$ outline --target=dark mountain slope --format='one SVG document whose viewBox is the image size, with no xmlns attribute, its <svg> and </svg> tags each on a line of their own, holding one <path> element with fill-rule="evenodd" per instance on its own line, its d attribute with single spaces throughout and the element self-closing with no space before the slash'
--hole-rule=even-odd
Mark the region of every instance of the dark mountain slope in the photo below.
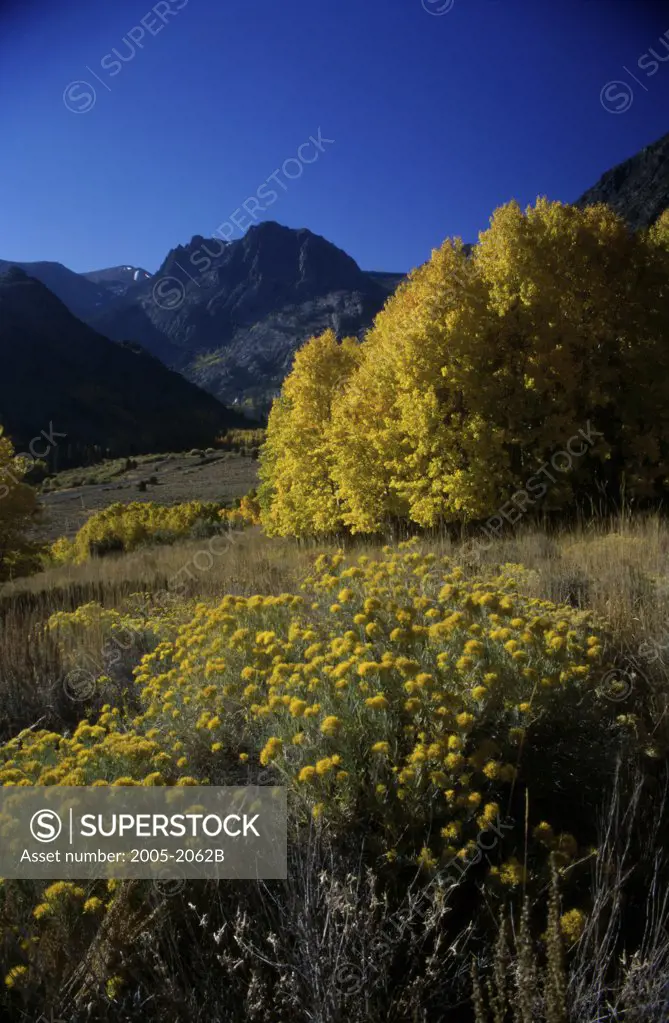
<svg viewBox="0 0 669 1023">
<path fill-rule="evenodd" d="M 167 365 L 226 402 L 248 399 L 262 407 L 279 388 L 292 363 L 294 353 L 308 337 L 331 327 L 340 335 L 362 335 L 404 276 L 398 273 L 365 272 L 341 249 L 306 229 L 294 230 L 269 221 L 251 227 L 242 239 L 229 243 L 196 235 L 189 244 L 172 250 L 155 276 L 128 264 L 78 275 L 54 263 L 24 264 L 32 274 L 46 284 L 71 310 L 103 336 L 121 342 L 132 338 Z M 614 207 L 636 229 L 652 223 L 669 204 L 669 134 L 607 173 L 576 202 L 580 206 L 603 201 Z"/>
<path fill-rule="evenodd" d="M 41 282 L 62 301 L 75 316 L 86 320 L 96 315 L 114 296 L 107 289 L 60 264 L 55 262 L 28 262 L 18 263 L 0 259 L 0 274 L 4 273 L 13 266 L 18 266 L 31 277 Z"/>
<path fill-rule="evenodd" d="M 402 281 L 406 279 L 407 274 L 403 273 L 399 273 L 378 271 L 366 271 L 367 276 L 382 286 L 388 294 L 392 294 L 397 288 Z"/>
<path fill-rule="evenodd" d="M 656 221 L 663 211 L 669 207 L 669 133 L 656 142 L 646 147 L 637 154 L 604 174 L 601 179 L 575 203 L 581 207 L 597 203 L 606 203 L 622 216 L 634 230 L 649 226 Z"/>
<path fill-rule="evenodd" d="M 114 344 L 78 320 L 43 284 L 15 268 L 0 279 L 0 421 L 20 449 L 52 424 L 56 431 L 69 435 L 61 453 L 74 462 L 96 447 L 117 454 L 180 449 L 209 443 L 221 429 L 245 421 L 135 345 Z"/>
</svg>

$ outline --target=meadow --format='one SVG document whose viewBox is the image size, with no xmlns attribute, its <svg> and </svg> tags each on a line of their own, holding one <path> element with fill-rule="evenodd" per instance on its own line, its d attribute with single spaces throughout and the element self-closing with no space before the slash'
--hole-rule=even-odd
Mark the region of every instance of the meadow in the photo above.
<svg viewBox="0 0 669 1023">
<path fill-rule="evenodd" d="M 43 515 L 36 531 L 40 538 L 55 540 L 63 536 L 71 538 L 91 515 L 114 502 L 128 503 L 157 501 L 165 505 L 193 500 L 235 502 L 255 486 L 257 477 L 257 445 L 234 449 L 222 445 L 216 448 L 116 459 L 90 466 L 62 471 L 45 479 L 40 486 Z"/>
<path fill-rule="evenodd" d="M 206 546 L 199 538 L 68 563 L 5 585 L 1 594 L 2 784 L 153 784 L 279 782 L 291 792 L 290 872 L 287 882 L 243 883 L 191 882 L 175 895 L 158 894 L 149 882 L 2 883 L 4 1008 L 9 1018 L 60 1019 L 363 1020 L 665 1020 L 667 1011 L 666 781 L 669 624 L 669 529 L 660 517 L 638 515 L 558 530 L 528 526 L 509 532 L 483 553 L 444 534 L 393 542 L 349 541 L 343 546 L 268 538 L 255 525 L 236 532 L 206 571 L 181 572 Z M 95 684 L 80 691 L 70 681 L 84 670 Z"/>
</svg>

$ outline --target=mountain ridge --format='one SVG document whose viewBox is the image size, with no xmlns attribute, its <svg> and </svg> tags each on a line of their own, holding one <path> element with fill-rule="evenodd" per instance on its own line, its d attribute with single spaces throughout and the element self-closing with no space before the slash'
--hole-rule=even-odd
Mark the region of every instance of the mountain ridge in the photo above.
<svg viewBox="0 0 669 1023">
<path fill-rule="evenodd" d="M 135 336 L 156 355 L 223 400 L 231 401 L 241 396 L 262 400 L 279 386 L 299 345 L 313 334 L 331 327 L 339 334 L 362 335 L 388 297 L 389 289 L 360 268 L 353 258 L 327 240 L 305 228 L 291 229 L 270 220 L 252 227 L 242 238 L 229 244 L 195 235 L 189 243 L 172 248 L 153 278 L 138 285 L 124 300 L 104 308 L 90 321 L 97 330 L 116 341 Z"/>
<path fill-rule="evenodd" d="M 85 459 L 91 451 L 120 455 L 189 448 L 211 443 L 219 431 L 248 422 L 175 372 L 134 343 L 114 344 L 74 316 L 61 300 L 42 283 L 15 266 L 0 278 L 0 353 L 4 370 L 0 378 L 0 421 L 17 446 L 24 447 L 51 423 L 58 432 L 68 434 L 61 456 L 72 464 Z"/>
<path fill-rule="evenodd" d="M 167 309 L 157 313 L 146 304 L 147 284 L 132 292 L 122 313 L 118 306 L 108 306 L 95 315 L 97 328 L 113 337 L 138 336 L 149 348 L 194 381 L 226 401 L 246 397 L 261 403 L 276 392 L 289 369 L 295 352 L 308 337 L 332 326 L 338 335 L 362 336 L 386 301 L 406 275 L 376 271 L 363 271 L 343 250 L 305 228 L 290 229 L 269 221 L 251 227 L 241 240 L 229 244 L 195 235 L 187 245 L 172 249 L 154 277 L 152 287 L 164 277 L 171 277 L 178 293 L 171 318 Z M 636 230 L 651 225 L 669 205 L 669 133 L 607 172 L 574 203 L 579 207 L 605 201 Z M 195 281 L 188 279 L 194 267 L 199 268 Z M 295 251 L 303 255 L 296 266 Z"/>
<path fill-rule="evenodd" d="M 43 282 L 70 310 L 96 332 L 116 342 L 136 341 L 168 366 L 228 404 L 245 400 L 263 410 L 278 390 L 298 348 L 309 337 L 331 327 L 337 334 L 361 337 L 406 274 L 363 270 L 351 256 L 323 237 L 305 228 L 292 229 L 270 220 L 255 224 L 238 240 L 227 242 L 197 235 L 169 250 L 156 274 L 129 264 L 78 274 L 55 262 L 17 263 L 0 260 L 0 268 L 18 265 Z M 651 225 L 669 204 L 669 133 L 607 172 L 574 203 L 580 207 L 605 201 L 636 229 Z"/>
</svg>

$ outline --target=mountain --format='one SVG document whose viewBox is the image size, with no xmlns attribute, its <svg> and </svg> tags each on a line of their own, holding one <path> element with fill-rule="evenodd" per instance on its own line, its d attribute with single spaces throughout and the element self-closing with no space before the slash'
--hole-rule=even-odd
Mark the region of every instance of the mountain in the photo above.
<svg viewBox="0 0 669 1023">
<path fill-rule="evenodd" d="M 113 298 L 113 294 L 103 287 L 57 262 L 15 262 L 0 259 L 0 275 L 14 266 L 21 268 L 31 277 L 41 282 L 62 301 L 75 316 L 86 320 L 96 315 Z"/>
<path fill-rule="evenodd" d="M 0 278 L 0 421 L 19 450 L 26 450 L 31 440 L 51 428 L 68 438 L 59 444 L 59 464 L 82 462 L 94 451 L 118 455 L 189 448 L 209 444 L 221 430 L 249 422 L 168 368 L 137 345 L 112 343 L 79 320 L 40 282 L 15 266 Z"/>
<path fill-rule="evenodd" d="M 575 205 L 582 207 L 596 203 L 606 203 L 622 216 L 634 230 L 649 226 L 656 221 L 663 211 L 669 207 L 669 133 L 656 142 L 646 147 L 634 156 L 605 173 L 595 185 L 583 194 Z"/>
<path fill-rule="evenodd" d="M 88 272 L 79 275 L 87 280 L 101 287 L 108 292 L 115 295 L 124 295 L 139 282 L 150 279 L 152 275 L 142 268 L 125 265 Z"/>
<path fill-rule="evenodd" d="M 154 277 L 139 283 L 121 299 L 88 319 L 99 332 L 115 340 L 134 338 L 158 357 L 225 401 L 247 396 L 261 403 L 279 387 L 290 367 L 295 351 L 307 338 L 332 326 L 339 335 L 359 335 L 369 326 L 395 284 L 384 279 L 403 276 L 364 273 L 350 256 L 323 238 L 306 229 L 294 230 L 270 221 L 251 227 L 242 239 L 229 243 L 195 236 L 188 245 L 173 248 Z"/>
<path fill-rule="evenodd" d="M 56 262 L 16 262 L 0 259 L 0 275 L 13 266 L 18 266 L 30 276 L 44 284 L 52 292 L 78 317 L 86 321 L 93 319 L 120 296 L 128 293 L 138 282 L 150 279 L 151 275 L 141 268 L 122 266 L 79 274 Z"/>
<path fill-rule="evenodd" d="M 279 389 L 298 348 L 309 337 L 331 327 L 340 335 L 361 336 L 405 276 L 401 273 L 363 271 L 351 257 L 324 238 L 306 229 L 294 230 L 270 221 L 252 226 L 241 239 L 229 243 L 199 235 L 171 250 L 155 275 L 129 264 L 77 274 L 56 263 L 27 263 L 17 264 L 48 287 L 72 312 L 100 334 L 117 342 L 134 341 L 174 370 L 227 403 L 246 401 L 262 409 Z M 669 204 L 669 134 L 606 174 L 576 202 L 580 206 L 604 201 L 613 207 L 636 229 L 652 223 Z M 11 264 L 0 260 L 0 271 Z"/>
</svg>

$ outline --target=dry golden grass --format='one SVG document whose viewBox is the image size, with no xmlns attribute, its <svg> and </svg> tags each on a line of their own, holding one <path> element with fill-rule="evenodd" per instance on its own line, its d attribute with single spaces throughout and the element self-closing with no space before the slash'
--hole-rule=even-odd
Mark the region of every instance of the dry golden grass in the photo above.
<svg viewBox="0 0 669 1023">
<path fill-rule="evenodd" d="M 51 591 L 83 588 L 108 592 L 108 606 L 115 606 L 115 594 L 164 590 L 178 577 L 185 585 L 183 592 L 186 597 L 207 597 L 230 592 L 244 594 L 252 592 L 275 593 L 289 588 L 300 575 L 315 548 L 300 548 L 291 541 L 270 541 L 257 529 L 230 533 L 228 538 L 217 538 L 211 547 L 208 539 L 188 541 L 170 546 L 147 547 L 130 553 L 96 558 L 79 565 L 65 565 L 7 584 L 0 592 L 0 599 L 10 599 L 22 594 L 47 594 Z M 211 559 L 211 566 L 207 568 L 209 551 L 222 551 Z"/>
<path fill-rule="evenodd" d="M 642 677 L 664 693 L 669 689 L 669 548 L 669 525 L 659 515 L 629 517 L 548 532 L 534 526 L 507 533 L 485 548 L 441 536 L 423 540 L 420 547 L 448 555 L 471 571 L 481 563 L 519 563 L 529 571 L 521 574 L 521 586 L 531 595 L 596 611 L 610 624 L 620 664 L 633 664 Z M 80 565 L 67 565 L 7 584 L 0 590 L 0 641 L 7 650 L 13 650 L 12 678 L 18 674 L 17 651 L 26 648 L 36 620 L 44 620 L 56 610 L 72 610 L 84 603 L 96 600 L 108 608 L 123 607 L 131 593 L 153 594 L 172 589 L 181 600 L 214 600 L 228 593 L 247 595 L 255 593 L 274 594 L 294 590 L 323 546 L 265 537 L 259 529 L 253 528 L 216 538 L 212 548 L 207 538 L 168 546 L 148 547 L 128 554 L 112 555 Z M 357 551 L 374 556 L 381 544 L 366 540 L 351 542 Z M 663 701 L 661 716 L 669 711 Z M 0 678 L 4 660 L 0 654 Z"/>
<path fill-rule="evenodd" d="M 485 561 L 498 563 L 509 562 L 520 563 L 533 573 L 526 583 L 534 595 L 560 603 L 564 602 L 593 609 L 608 621 L 622 649 L 637 651 L 644 644 L 666 643 L 669 653 L 669 525 L 658 515 L 621 518 L 550 533 L 532 529 L 501 538 L 483 554 Z M 465 561 L 472 560 L 465 546 L 459 556 Z"/>
<path fill-rule="evenodd" d="M 420 547 L 451 555 L 457 562 L 473 568 L 479 563 L 520 563 L 532 573 L 525 583 L 536 596 L 593 609 L 607 619 L 623 645 L 637 647 L 645 642 L 669 642 L 669 525 L 659 515 L 630 517 L 549 532 L 534 527 L 501 536 L 485 550 L 444 536 L 424 540 Z M 113 607 L 115 593 L 164 589 L 179 573 L 187 597 L 207 597 L 227 593 L 277 593 L 292 587 L 324 546 L 265 537 L 259 529 L 230 534 L 229 543 L 216 542 L 215 549 L 223 551 L 208 568 L 193 566 L 199 551 L 208 551 L 208 540 L 195 540 L 170 546 L 150 547 L 128 554 L 112 555 L 80 565 L 64 566 L 7 584 L 0 590 L 0 600 L 11 600 L 21 594 L 40 594 L 79 588 L 106 591 Z M 379 545 L 371 541 L 356 541 L 356 551 L 373 554 Z M 209 559 L 203 554 L 196 563 L 205 567 Z"/>
</svg>

